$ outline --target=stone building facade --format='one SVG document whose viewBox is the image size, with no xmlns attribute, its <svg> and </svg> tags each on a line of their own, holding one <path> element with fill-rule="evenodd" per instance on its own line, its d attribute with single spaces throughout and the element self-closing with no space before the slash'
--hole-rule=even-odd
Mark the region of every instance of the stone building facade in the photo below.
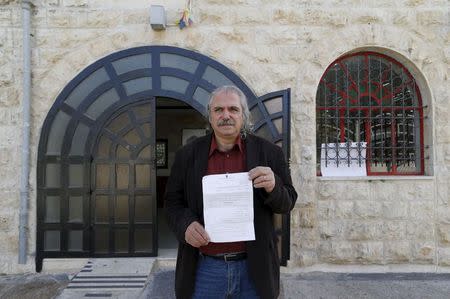
<svg viewBox="0 0 450 299">
<path fill-rule="evenodd" d="M 36 249 L 38 146 L 44 121 L 55 100 L 68 83 L 87 67 L 107 55 L 133 47 L 162 45 L 183 48 L 208 56 L 232 70 L 258 95 L 287 88 L 291 88 L 290 117 L 290 165 L 295 187 L 299 192 L 299 198 L 290 218 L 290 257 L 287 267 L 331 271 L 353 267 L 372 270 L 411 269 L 422 271 L 445 271 L 450 265 L 450 93 L 449 85 L 450 53 L 450 6 L 447 0 L 364 1 L 360 0 L 283 1 L 279 0 L 197 0 L 192 3 L 193 26 L 180 30 L 175 24 L 184 9 L 184 1 L 32 0 L 31 37 L 32 59 L 32 81 L 29 218 L 27 260 L 25 265 L 18 264 L 19 193 L 22 140 L 22 10 L 20 1 L 1 0 L 0 8 L 0 241 L 0 273 L 15 273 L 34 270 Z M 336 58 L 360 51 L 370 51 L 388 56 L 400 62 L 414 77 L 420 89 L 424 108 L 423 126 L 425 167 L 424 175 L 404 176 L 374 176 L 350 178 L 317 176 L 316 168 L 316 98 L 318 84 L 327 68 Z M 151 4 L 165 5 L 168 27 L 162 31 L 152 30 L 149 18 Z"/>
</svg>

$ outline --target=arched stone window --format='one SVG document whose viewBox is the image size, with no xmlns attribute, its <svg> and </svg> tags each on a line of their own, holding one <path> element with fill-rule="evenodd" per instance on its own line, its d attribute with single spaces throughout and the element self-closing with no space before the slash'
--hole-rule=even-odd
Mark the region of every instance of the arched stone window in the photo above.
<svg viewBox="0 0 450 299">
<path fill-rule="evenodd" d="M 397 61 L 385 55 L 373 52 L 359 52 L 337 59 L 328 67 L 320 81 L 316 96 L 317 160 L 317 172 L 323 174 L 333 168 L 335 174 L 343 174 L 351 167 L 355 172 L 360 166 L 367 175 L 424 175 L 423 110 L 421 94 L 415 79 L 405 67 Z"/>
</svg>

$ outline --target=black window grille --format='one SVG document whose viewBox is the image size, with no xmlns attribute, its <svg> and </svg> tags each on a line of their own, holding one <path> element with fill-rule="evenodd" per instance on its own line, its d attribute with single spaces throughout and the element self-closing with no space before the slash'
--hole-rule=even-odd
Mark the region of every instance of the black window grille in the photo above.
<svg viewBox="0 0 450 299">
<path fill-rule="evenodd" d="M 354 165 L 366 168 L 367 175 L 424 175 L 423 120 L 423 109 L 421 95 L 415 80 L 408 70 L 397 61 L 385 55 L 372 52 L 360 52 L 337 59 L 329 66 L 320 81 L 316 96 L 317 161 L 317 170 L 319 175 L 325 167 L 344 168 Z"/>
</svg>

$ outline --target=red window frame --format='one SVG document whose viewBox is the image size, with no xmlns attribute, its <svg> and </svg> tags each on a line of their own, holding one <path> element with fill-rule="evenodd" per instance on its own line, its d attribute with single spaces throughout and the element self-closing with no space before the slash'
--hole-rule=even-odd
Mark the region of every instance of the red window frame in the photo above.
<svg viewBox="0 0 450 299">
<path fill-rule="evenodd" d="M 406 68 L 396 60 L 386 55 L 374 52 L 358 52 L 339 58 L 332 63 L 323 74 L 319 84 L 316 98 L 317 150 L 317 171 L 320 176 L 321 150 L 321 143 L 343 143 L 349 141 L 367 141 L 367 151 L 366 159 L 367 175 L 424 175 L 423 118 L 423 108 L 421 94 L 414 78 Z M 363 133 L 360 140 L 351 140 L 349 133 L 352 122 L 359 124 Z M 398 163 L 412 163 L 415 170 L 399 170 Z M 374 169 L 378 163 L 390 163 L 385 172 Z M 360 138 L 357 133 L 353 133 L 356 139 Z M 381 128 L 385 132 L 379 132 L 377 126 Z"/>
</svg>

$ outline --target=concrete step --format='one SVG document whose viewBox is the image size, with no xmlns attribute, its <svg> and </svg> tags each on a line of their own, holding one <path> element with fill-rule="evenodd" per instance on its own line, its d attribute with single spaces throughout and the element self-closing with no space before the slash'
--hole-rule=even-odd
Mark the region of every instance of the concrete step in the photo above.
<svg viewBox="0 0 450 299">
<path fill-rule="evenodd" d="M 156 258 L 97 258 L 89 260 L 85 266 L 74 276 L 71 279 L 68 285 L 64 290 L 57 298 L 62 299 L 89 298 L 115 298 L 120 299 L 137 298 L 145 286 L 156 261 Z"/>
</svg>

